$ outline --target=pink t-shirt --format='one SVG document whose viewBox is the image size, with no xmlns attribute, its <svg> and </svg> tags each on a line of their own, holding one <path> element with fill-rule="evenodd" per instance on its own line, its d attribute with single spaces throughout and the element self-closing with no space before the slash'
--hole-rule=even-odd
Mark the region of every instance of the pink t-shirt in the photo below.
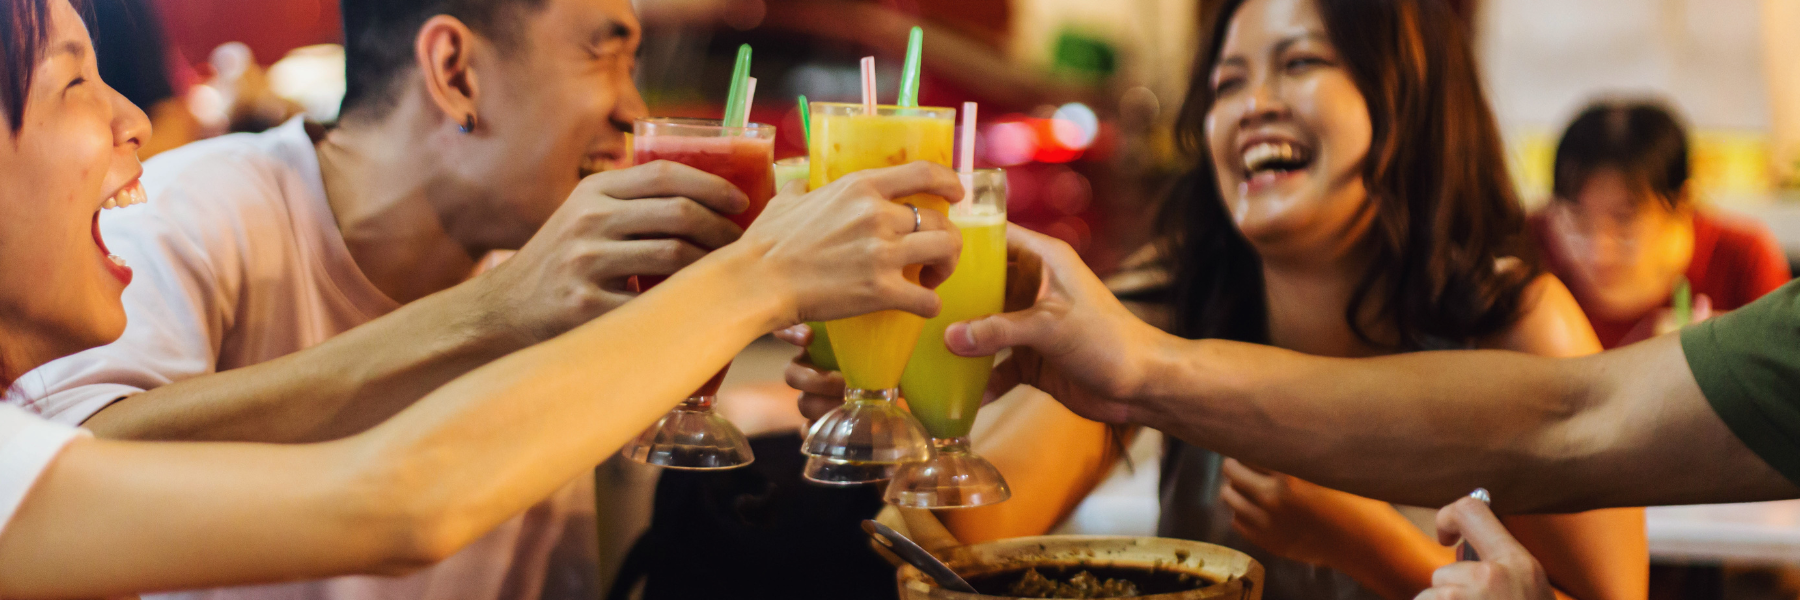
<svg viewBox="0 0 1800 600">
<path fill-rule="evenodd" d="M 136 274 L 123 295 L 129 325 L 119 341 L 52 362 L 22 376 L 6 400 L 65 424 L 76 425 L 119 398 L 173 382 L 264 362 L 304 349 L 395 310 L 399 306 L 370 283 L 351 257 L 327 201 L 314 146 L 299 118 L 264 133 L 231 135 L 195 143 L 150 159 L 143 180 L 150 202 L 101 214 L 101 227 L 110 250 L 126 259 Z M 583 478 L 445 561 L 408 577 L 355 577 L 165 595 L 186 600 L 496 600 L 538 597 L 551 554 L 572 514 L 592 511 L 590 478 Z"/>
</svg>

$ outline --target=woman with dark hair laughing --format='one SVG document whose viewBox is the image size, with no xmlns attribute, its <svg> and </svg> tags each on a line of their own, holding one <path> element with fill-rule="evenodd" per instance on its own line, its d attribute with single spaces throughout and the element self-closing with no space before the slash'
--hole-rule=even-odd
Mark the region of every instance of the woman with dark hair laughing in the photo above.
<svg viewBox="0 0 1800 600">
<path fill-rule="evenodd" d="M 1462 23 L 1442 0 L 1237 0 L 1216 3 L 1177 128 L 1178 139 L 1199 161 L 1166 201 L 1158 266 L 1167 287 L 1134 296 L 1159 328 L 1185 338 L 1254 342 L 1320 356 L 1362 357 L 1445 349 L 1502 349 L 1549 356 L 1586 355 L 1601 349 L 1580 309 L 1560 281 L 1538 269 L 1507 170 L 1501 141 Z M 1268 567 L 1265 599 L 1410 598 L 1431 586 L 1433 572 L 1454 558 L 1428 534 L 1431 511 L 1359 497 L 1237 461 L 1176 440 L 1164 452 L 1159 535 L 1226 544 L 1249 552 Z M 1001 505 L 943 514 L 947 526 L 965 540 L 1041 534 L 1073 509 L 1106 471 L 1066 457 L 1101 455 L 1107 429 L 1069 424 L 1066 411 L 1033 408 L 1006 415 L 1004 428 L 1054 442 L 1053 450 L 1030 453 L 980 447 L 1014 485 L 1016 499 Z M 1648 561 L 1641 508 L 1579 514 L 1513 517 L 1506 523 L 1544 564 L 1552 582 L 1568 596 L 1587 599 L 1639 599 L 1647 593 Z M 1091 368 L 1132 375 L 1143 321 L 1110 313 L 1123 347 L 1088 339 L 1110 357 Z M 1042 374 L 1039 387 L 1058 399 L 1087 392 L 1053 386 L 1055 372 L 1035 350 L 1019 349 L 995 379 L 998 393 L 1025 374 Z M 811 394 L 805 408 L 837 390 L 835 377 L 796 362 L 788 381 Z M 1015 230 L 1016 241 L 1037 236 Z"/>
</svg>

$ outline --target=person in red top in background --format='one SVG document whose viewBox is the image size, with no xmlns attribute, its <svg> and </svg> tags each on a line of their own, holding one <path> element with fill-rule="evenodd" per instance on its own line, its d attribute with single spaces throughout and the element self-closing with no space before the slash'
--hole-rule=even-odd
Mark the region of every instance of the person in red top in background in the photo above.
<svg viewBox="0 0 1800 600">
<path fill-rule="evenodd" d="M 1650 102 L 1602 102 L 1585 109 L 1565 131 L 1556 151 L 1552 203 L 1529 220 L 1545 265 L 1570 288 L 1605 348 L 1626 345 L 1678 326 L 1670 317 L 1671 293 L 1684 276 L 1694 292 L 1695 319 L 1744 306 L 1793 277 L 1779 244 L 1763 225 L 1697 208 L 1688 185 L 1689 163 L 1686 131 L 1670 110 Z"/>
</svg>

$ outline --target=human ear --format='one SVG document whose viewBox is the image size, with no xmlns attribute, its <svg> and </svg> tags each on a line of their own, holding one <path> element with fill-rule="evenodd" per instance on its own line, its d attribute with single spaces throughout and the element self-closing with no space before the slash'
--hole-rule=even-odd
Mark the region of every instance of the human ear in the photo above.
<svg viewBox="0 0 1800 600">
<path fill-rule="evenodd" d="M 437 15 L 428 20 L 421 28 L 415 41 L 415 58 L 429 97 L 450 124 L 464 129 L 465 134 L 474 128 L 476 120 L 476 107 L 479 90 L 472 62 L 473 50 L 477 37 L 465 23 L 449 15 Z"/>
</svg>

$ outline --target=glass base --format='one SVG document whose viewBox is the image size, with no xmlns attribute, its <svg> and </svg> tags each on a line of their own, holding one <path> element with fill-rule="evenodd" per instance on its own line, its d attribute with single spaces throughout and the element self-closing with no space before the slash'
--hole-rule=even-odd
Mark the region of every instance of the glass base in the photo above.
<svg viewBox="0 0 1800 600">
<path fill-rule="evenodd" d="M 878 483 L 891 479 L 901 465 L 889 464 L 841 462 L 815 456 L 808 458 L 803 470 L 802 476 L 810 482 L 831 486 L 848 486 Z"/>
<path fill-rule="evenodd" d="M 696 397 L 688 400 L 647 429 L 622 451 L 625 456 L 643 463 L 679 470 L 720 470 L 747 466 L 755 460 L 747 437 L 734 425 L 711 410 L 712 397 Z"/>
<path fill-rule="evenodd" d="M 810 457 L 824 458 L 839 464 L 864 464 L 895 465 L 926 460 L 932 455 L 929 438 L 915 418 L 892 402 L 898 395 L 898 389 L 878 390 L 851 389 L 846 392 L 846 401 L 813 424 L 802 447 L 803 453 Z"/>
<path fill-rule="evenodd" d="M 968 437 L 949 439 L 932 439 L 936 454 L 928 461 L 901 465 L 896 472 L 884 495 L 884 501 L 897 506 L 916 508 L 967 508 L 998 503 L 1010 499 L 1010 490 L 1005 480 L 993 465 L 970 451 Z"/>
</svg>

